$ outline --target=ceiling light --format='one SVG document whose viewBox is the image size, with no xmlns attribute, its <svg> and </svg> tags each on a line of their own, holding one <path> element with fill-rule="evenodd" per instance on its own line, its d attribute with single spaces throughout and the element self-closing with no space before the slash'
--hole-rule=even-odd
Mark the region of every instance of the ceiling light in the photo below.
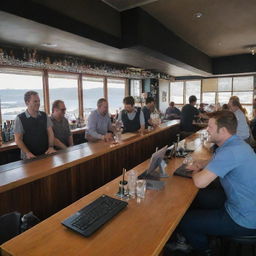
<svg viewBox="0 0 256 256">
<path fill-rule="evenodd" d="M 200 18 L 201 18 L 203 14 L 200 12 L 198 12 L 194 14 L 195 17 L 199 19 Z"/>
<path fill-rule="evenodd" d="M 42 43 L 41 46 L 50 48 L 54 48 L 57 47 L 57 44 L 51 43 Z"/>
<path fill-rule="evenodd" d="M 243 48 L 249 51 L 252 55 L 255 55 L 256 51 L 256 44 L 254 45 L 247 45 Z"/>
</svg>

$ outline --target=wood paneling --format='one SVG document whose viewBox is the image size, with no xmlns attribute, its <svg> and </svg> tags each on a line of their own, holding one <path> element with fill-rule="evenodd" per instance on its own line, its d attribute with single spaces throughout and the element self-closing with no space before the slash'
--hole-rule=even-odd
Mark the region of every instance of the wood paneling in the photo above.
<svg viewBox="0 0 256 256">
<path fill-rule="evenodd" d="M 47 217 L 78 199 L 115 178 L 121 174 L 123 168 L 130 169 L 137 165 L 151 156 L 156 147 L 162 147 L 167 144 L 170 144 L 174 140 L 179 129 L 178 121 L 172 121 L 159 128 L 142 136 L 138 134 L 133 137 L 113 146 L 112 144 L 103 142 L 83 144 L 74 150 L 68 151 L 63 151 L 62 153 L 42 159 L 32 161 L 17 167 L 13 169 L 0 172 L 0 215 L 15 210 L 24 213 L 32 210 L 41 220 Z"/>
<path fill-rule="evenodd" d="M 40 224 L 9 241 L 1 245 L 3 255 L 9 255 L 16 256 L 20 255 L 33 256 L 40 256 L 53 255 L 60 256 L 64 255 L 73 256 L 83 255 L 126 256 L 148 256 L 159 255 L 170 236 L 173 232 L 193 200 L 198 190 L 193 183 L 192 179 L 174 176 L 172 174 L 176 168 L 180 166 L 183 160 L 182 158 L 177 158 L 169 161 L 166 169 L 171 177 L 163 179 L 165 182 L 165 187 L 159 191 L 150 190 L 146 191 L 145 199 L 137 201 L 132 199 L 128 201 L 128 207 L 121 212 L 107 223 L 91 236 L 86 238 L 69 230 L 61 224 L 62 221 L 103 194 L 113 197 L 117 191 L 118 183 L 121 178 L 120 176 L 77 201 Z M 192 157 L 207 159 L 211 154 L 207 148 L 201 145 L 201 141 L 196 134 L 185 140 L 188 143 L 194 143 L 195 151 Z M 139 173 L 143 172 L 147 168 L 148 160 L 133 168 Z"/>
</svg>

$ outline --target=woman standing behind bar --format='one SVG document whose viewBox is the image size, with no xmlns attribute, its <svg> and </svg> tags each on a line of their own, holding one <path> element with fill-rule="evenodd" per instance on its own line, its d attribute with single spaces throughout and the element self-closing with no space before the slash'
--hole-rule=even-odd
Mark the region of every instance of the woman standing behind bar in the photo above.
<svg viewBox="0 0 256 256">
<path fill-rule="evenodd" d="M 236 96 L 232 96 L 229 100 L 229 101 L 228 105 L 230 110 L 234 113 L 237 119 L 238 124 L 237 129 L 237 136 L 246 141 L 247 141 L 250 135 L 249 130 L 244 110 L 241 105 L 239 98 Z"/>
</svg>

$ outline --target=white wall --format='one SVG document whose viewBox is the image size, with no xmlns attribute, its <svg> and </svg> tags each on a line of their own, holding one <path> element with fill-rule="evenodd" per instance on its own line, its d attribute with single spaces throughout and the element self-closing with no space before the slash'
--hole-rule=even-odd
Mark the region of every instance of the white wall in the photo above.
<svg viewBox="0 0 256 256">
<path fill-rule="evenodd" d="M 170 82 L 171 81 L 167 80 L 160 79 L 159 82 L 159 108 L 161 112 L 165 113 L 166 108 L 169 106 L 169 86 Z M 163 92 L 166 92 L 166 101 L 163 101 Z"/>
</svg>

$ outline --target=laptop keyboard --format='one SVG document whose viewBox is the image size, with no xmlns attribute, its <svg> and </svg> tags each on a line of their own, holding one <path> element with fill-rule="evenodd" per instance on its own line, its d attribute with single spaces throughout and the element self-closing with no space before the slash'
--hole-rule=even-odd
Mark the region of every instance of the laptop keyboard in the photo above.
<svg viewBox="0 0 256 256">
<path fill-rule="evenodd" d="M 105 195 L 103 195 L 97 199 L 90 204 L 80 210 L 75 214 L 71 216 L 62 223 L 66 226 L 80 233 L 85 236 L 89 236 L 95 232 L 95 231 L 109 220 L 113 218 L 116 214 L 126 207 L 128 203 Z"/>
</svg>

